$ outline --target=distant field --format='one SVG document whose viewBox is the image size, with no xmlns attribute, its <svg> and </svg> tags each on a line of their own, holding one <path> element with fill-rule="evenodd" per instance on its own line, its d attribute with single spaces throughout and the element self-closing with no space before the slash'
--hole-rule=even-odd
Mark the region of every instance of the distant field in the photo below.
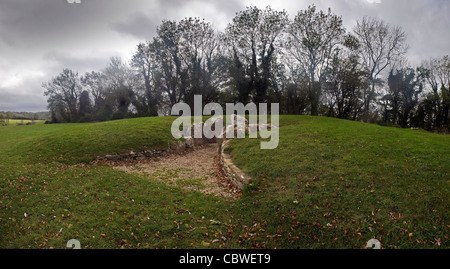
<svg viewBox="0 0 450 269">
<path fill-rule="evenodd" d="M 10 126 L 21 125 L 25 125 L 30 123 L 37 124 L 44 124 L 45 122 L 45 120 L 33 120 L 35 121 L 29 120 L 23 120 L 9 119 L 8 121 L 8 125 Z"/>
<path fill-rule="evenodd" d="M 231 142 L 229 150 L 235 163 L 254 178 L 239 200 L 224 199 L 168 185 L 147 176 L 126 173 L 107 166 L 91 164 L 95 157 L 147 148 L 165 148 L 174 141 L 170 132 L 172 117 L 142 118 L 84 124 L 43 124 L 24 127 L 16 126 L 0 128 L 0 248 L 66 248 L 67 240 L 78 239 L 82 248 L 278 248 L 350 248 L 363 249 L 369 239 L 378 239 L 384 248 L 448 248 L 450 184 L 450 136 L 434 134 L 419 130 L 400 129 L 329 118 L 302 116 L 280 116 L 280 144 L 276 150 L 260 150 L 260 139 L 237 139 Z"/>
</svg>

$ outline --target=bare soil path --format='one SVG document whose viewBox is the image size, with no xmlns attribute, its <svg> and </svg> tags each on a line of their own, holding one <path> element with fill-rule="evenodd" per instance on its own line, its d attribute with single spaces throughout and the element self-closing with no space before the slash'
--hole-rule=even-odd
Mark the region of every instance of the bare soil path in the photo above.
<svg viewBox="0 0 450 269">
<path fill-rule="evenodd" d="M 147 175 L 150 180 L 157 180 L 173 186 L 177 186 L 192 191 L 199 191 L 209 195 L 213 195 L 226 198 L 238 198 L 241 193 L 230 181 L 224 174 L 219 164 L 219 158 L 216 144 L 206 144 L 193 150 L 179 155 L 175 154 L 162 157 L 148 159 L 139 161 L 116 163 L 111 165 L 116 169 L 130 173 L 135 173 Z"/>
</svg>

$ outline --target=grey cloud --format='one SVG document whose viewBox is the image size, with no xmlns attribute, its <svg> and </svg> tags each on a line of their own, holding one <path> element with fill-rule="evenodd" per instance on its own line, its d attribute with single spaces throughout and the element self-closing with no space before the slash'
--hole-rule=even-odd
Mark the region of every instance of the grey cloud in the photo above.
<svg viewBox="0 0 450 269">
<path fill-rule="evenodd" d="M 420 65 L 423 60 L 432 57 L 438 57 L 450 54 L 450 35 L 447 34 L 450 27 L 450 2 L 446 0 L 380 0 L 380 3 L 370 3 L 366 0 L 307 0 L 305 1 L 279 1 L 273 2 L 273 7 L 286 7 L 291 17 L 295 16 L 297 10 L 305 9 L 308 5 L 315 4 L 319 9 L 326 10 L 331 7 L 332 12 L 338 15 L 342 16 L 347 31 L 351 31 L 355 25 L 357 20 L 365 16 L 376 17 L 383 20 L 392 25 L 401 26 L 408 35 L 407 41 L 409 48 L 408 57 L 411 65 Z M 262 6 L 273 1 L 267 0 L 258 5 Z"/>
<path fill-rule="evenodd" d="M 167 0 L 165 1 L 159 1 L 129 15 L 124 19 L 110 24 L 111 29 L 119 33 L 133 36 L 139 39 L 151 40 L 156 34 L 156 30 L 158 26 L 164 20 L 179 20 L 188 17 L 201 17 L 214 24 L 219 28 L 225 28 L 226 24 L 234 17 L 235 13 L 245 8 L 245 5 L 240 1 L 236 0 L 222 1 L 200 0 L 195 1 L 175 0 Z"/>
<path fill-rule="evenodd" d="M 5 94 L 0 88 L 0 111 L 4 111 L 27 112 L 41 112 L 47 110 L 46 99 L 42 96 L 37 95 L 33 96 L 28 95 L 10 94 Z"/>
<path fill-rule="evenodd" d="M 0 0 L 0 110 L 21 110 L 25 108 L 43 110 L 46 106 L 41 83 L 49 80 L 67 67 L 82 73 L 86 71 L 103 69 L 111 56 L 119 56 L 128 61 L 138 42 L 149 40 L 155 35 L 156 29 L 163 19 L 179 20 L 185 17 L 201 17 L 214 24 L 219 30 L 223 30 L 237 12 L 250 5 L 256 5 L 262 8 L 269 5 L 276 9 L 284 9 L 293 17 L 298 10 L 306 8 L 311 3 L 324 10 L 330 7 L 334 13 L 342 15 L 347 30 L 351 30 L 357 20 L 365 15 L 378 17 L 394 25 L 399 25 L 407 32 L 410 49 L 408 56 L 412 64 L 419 64 L 424 59 L 449 54 L 450 2 L 446 0 L 381 0 L 381 4 L 371 4 L 366 0 L 277 0 L 229 0 L 225 1 L 199 0 L 192 1 L 176 0 L 147 1 L 143 0 L 81 0 L 83 4 L 68 4 L 66 0 Z"/>
<path fill-rule="evenodd" d="M 134 7 L 127 6 L 127 1 L 83 0 L 81 4 L 69 4 L 63 0 L 36 0 L 32 1 L 22 0 L 1 0 L 0 7 L 0 110 L 41 110 L 46 109 L 46 99 L 43 95 L 44 90 L 41 86 L 42 82 L 48 81 L 62 71 L 63 68 L 71 68 L 81 73 L 90 70 L 100 69 L 105 67 L 110 57 L 115 56 L 123 57 L 129 55 L 135 41 L 124 38 L 108 28 L 109 23 L 116 21 L 122 14 L 128 14 Z"/>
<path fill-rule="evenodd" d="M 9 111 L 32 112 L 38 112 L 47 110 L 47 105 L 46 98 L 43 94 L 44 90 L 41 87 L 41 83 L 39 79 L 34 81 L 35 88 L 28 88 L 22 83 L 13 88 L 0 88 L 0 111 Z"/>
<path fill-rule="evenodd" d="M 124 20 L 119 22 L 112 23 L 110 27 L 114 30 L 122 34 L 130 35 L 135 37 L 139 39 L 143 39 L 150 40 L 156 33 L 156 29 L 157 25 L 161 22 L 161 19 L 150 16 L 141 11 L 139 11 L 132 14 Z"/>
<path fill-rule="evenodd" d="M 48 63 L 47 68 L 52 68 L 55 75 L 62 71 L 61 67 L 65 68 L 69 68 L 80 73 L 81 74 L 93 70 L 97 71 L 105 68 L 110 58 L 114 56 L 118 56 L 116 52 L 108 52 L 107 50 L 99 54 L 91 54 L 79 56 L 75 55 L 69 51 L 51 51 L 44 54 L 43 59 Z"/>
<path fill-rule="evenodd" d="M 356 21 L 364 16 L 370 16 L 379 18 L 394 26 L 400 26 L 407 34 L 407 42 L 409 46 L 408 57 L 411 65 L 420 65 L 423 60 L 432 57 L 439 57 L 450 53 L 449 45 L 450 41 L 450 37 L 447 32 L 450 27 L 450 18 L 448 15 L 450 11 L 450 6 L 448 1 L 434 0 L 435 1 L 412 0 L 399 0 L 393 1 L 383 0 L 378 4 L 370 4 L 363 0 L 356 1 L 340 0 L 334 0 L 335 12 L 342 15 L 348 30 L 352 30 Z"/>
</svg>

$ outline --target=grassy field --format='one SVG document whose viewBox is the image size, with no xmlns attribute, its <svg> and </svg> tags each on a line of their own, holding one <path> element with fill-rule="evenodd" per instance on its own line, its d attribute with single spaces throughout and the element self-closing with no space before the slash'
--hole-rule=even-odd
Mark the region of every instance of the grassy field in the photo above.
<svg viewBox="0 0 450 269">
<path fill-rule="evenodd" d="M 29 120 L 24 120 L 8 119 L 8 125 L 11 126 L 21 125 L 32 124 L 44 124 L 45 122 L 45 120 L 33 120 L 35 121 Z"/>
<path fill-rule="evenodd" d="M 239 200 L 223 199 L 166 185 L 150 178 L 118 171 L 106 166 L 90 164 L 98 156 L 148 148 L 166 148 L 172 141 L 170 127 L 174 118 L 141 118 L 99 123 L 20 126 L 7 126 L 0 129 L 0 248 L 65 248 L 68 240 L 79 239 L 82 248 L 346 248 L 364 248 L 368 240 L 374 238 L 380 240 L 383 248 L 448 248 L 449 220 L 450 136 L 327 118 L 300 116 L 280 116 L 280 144 L 276 150 L 260 150 L 260 139 L 236 139 L 229 145 L 234 162 L 254 178 Z"/>
</svg>

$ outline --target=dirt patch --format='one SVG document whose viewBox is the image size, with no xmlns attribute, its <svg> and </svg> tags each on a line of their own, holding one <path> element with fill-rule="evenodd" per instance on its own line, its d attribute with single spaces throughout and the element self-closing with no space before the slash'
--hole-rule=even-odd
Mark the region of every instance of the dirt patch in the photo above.
<svg viewBox="0 0 450 269">
<path fill-rule="evenodd" d="M 220 166 L 219 157 L 217 150 L 217 144 L 206 144 L 191 151 L 180 154 L 175 154 L 149 159 L 130 162 L 113 163 L 109 164 L 116 169 L 130 173 L 135 173 L 147 175 L 149 179 L 158 180 L 172 186 L 177 186 L 189 190 L 196 191 L 200 191 L 206 194 L 229 198 L 236 198 L 240 197 L 241 191 L 233 185 L 233 184 L 224 174 Z"/>
</svg>

